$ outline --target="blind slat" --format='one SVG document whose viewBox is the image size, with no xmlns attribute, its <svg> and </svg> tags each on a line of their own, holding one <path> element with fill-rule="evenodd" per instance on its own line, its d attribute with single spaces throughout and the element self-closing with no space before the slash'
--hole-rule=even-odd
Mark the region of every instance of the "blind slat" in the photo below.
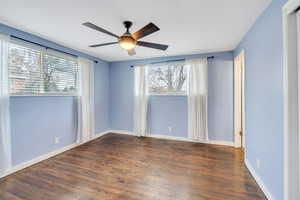
<svg viewBox="0 0 300 200">
<path fill-rule="evenodd" d="M 49 55 L 46 51 L 31 48 L 27 46 L 23 46 L 19 44 L 11 43 L 10 50 L 10 64 L 9 68 L 10 76 L 9 74 L 10 82 L 10 93 L 15 94 L 45 94 L 49 93 L 54 94 L 65 94 L 72 93 L 76 92 L 77 88 L 78 65 L 74 57 L 66 56 L 60 53 L 56 54 L 51 51 Z"/>
</svg>

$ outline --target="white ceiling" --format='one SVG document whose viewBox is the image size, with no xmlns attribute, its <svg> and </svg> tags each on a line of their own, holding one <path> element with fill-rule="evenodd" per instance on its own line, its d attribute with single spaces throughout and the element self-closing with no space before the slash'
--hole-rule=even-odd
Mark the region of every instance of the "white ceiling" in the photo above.
<svg viewBox="0 0 300 200">
<path fill-rule="evenodd" d="M 37 35 L 63 45 L 109 61 L 125 60 L 176 55 L 215 52 L 234 49 L 245 34 L 258 17 L 272 0 L 149 0 L 145 1 L 141 0 L 87 0 L 83 1 L 65 0 L 0 0 L 1 4 L 0 9 L 0 22 Z M 130 32 L 134 32 L 148 23 L 152 22 L 159 26 L 161 30 L 142 39 L 144 41 L 168 44 L 170 48 L 166 51 L 162 51 L 141 47 L 136 47 L 137 55 L 131 57 L 122 49 L 118 45 L 95 48 L 89 48 L 88 45 L 115 41 L 116 39 L 107 35 L 95 31 L 81 25 L 84 22 L 89 21 L 118 35 L 123 34 L 125 30 L 122 23 L 126 19 L 134 22 Z"/>
</svg>

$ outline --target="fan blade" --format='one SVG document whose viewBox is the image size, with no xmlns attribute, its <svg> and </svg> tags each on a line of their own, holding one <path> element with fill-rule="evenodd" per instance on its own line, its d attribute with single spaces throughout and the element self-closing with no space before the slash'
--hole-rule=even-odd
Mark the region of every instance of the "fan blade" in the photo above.
<svg viewBox="0 0 300 200">
<path fill-rule="evenodd" d="M 91 45 L 88 47 L 98 47 L 110 45 L 119 43 L 117 42 L 110 42 L 108 43 L 99 44 Z"/>
<path fill-rule="evenodd" d="M 130 49 L 132 50 L 128 50 L 128 55 L 131 56 L 136 55 L 135 49 Z"/>
<path fill-rule="evenodd" d="M 160 44 L 156 43 L 152 43 L 141 41 L 137 41 L 137 42 L 136 44 L 140 46 L 152 48 L 162 50 L 166 50 L 168 47 L 168 45 Z"/>
<path fill-rule="evenodd" d="M 150 23 L 138 31 L 133 34 L 132 33 L 132 37 L 136 40 L 137 40 L 144 37 L 157 31 L 160 30 L 155 24 L 151 23 Z"/>
<path fill-rule="evenodd" d="M 110 35 L 114 37 L 118 38 L 120 37 L 100 27 L 97 27 L 99 26 L 93 24 L 89 22 L 84 22 L 86 23 L 81 24 L 95 30 L 99 31 L 106 34 Z"/>
</svg>

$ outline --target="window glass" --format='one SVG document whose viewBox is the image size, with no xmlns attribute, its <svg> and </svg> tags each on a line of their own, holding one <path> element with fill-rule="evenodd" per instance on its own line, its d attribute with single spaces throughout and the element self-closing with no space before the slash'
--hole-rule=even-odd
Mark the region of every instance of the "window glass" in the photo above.
<svg viewBox="0 0 300 200">
<path fill-rule="evenodd" d="M 151 94 L 185 94 L 187 89 L 187 70 L 183 62 L 179 62 L 181 63 L 168 63 L 164 65 L 153 65 L 148 68 L 148 92 Z"/>
<path fill-rule="evenodd" d="M 75 94 L 77 90 L 78 68 L 77 59 L 68 55 L 53 51 L 47 51 L 44 49 L 31 47 L 27 44 L 21 45 L 19 42 L 10 44 L 9 67 L 10 91 L 11 95 L 47 95 L 51 94 L 58 95 L 70 95 Z"/>
</svg>

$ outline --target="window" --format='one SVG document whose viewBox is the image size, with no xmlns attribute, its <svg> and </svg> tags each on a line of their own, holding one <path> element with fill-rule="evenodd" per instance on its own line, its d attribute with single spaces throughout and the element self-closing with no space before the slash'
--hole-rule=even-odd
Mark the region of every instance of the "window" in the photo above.
<svg viewBox="0 0 300 200">
<path fill-rule="evenodd" d="M 47 50 L 38 46 L 33 45 L 26 43 L 16 41 L 11 43 L 10 47 L 9 62 L 10 95 L 72 95 L 76 93 L 77 89 L 78 70 L 77 59 L 74 57 L 51 50 Z"/>
<path fill-rule="evenodd" d="M 77 64 L 74 60 L 70 60 L 49 54 L 45 54 L 44 57 L 43 75 L 44 87 L 44 91 L 47 93 L 72 93 L 76 92 L 77 80 Z"/>
<path fill-rule="evenodd" d="M 19 94 L 21 93 L 26 94 L 30 94 L 28 93 L 34 94 L 39 92 L 39 88 L 41 84 L 41 51 L 14 44 L 11 43 L 10 47 L 9 58 L 9 68 L 10 90 L 10 94 Z"/>
<path fill-rule="evenodd" d="M 185 66 L 184 62 L 173 62 L 175 63 L 170 63 L 157 65 L 157 64 L 153 65 L 148 68 L 148 92 L 153 95 L 158 94 L 183 95 L 181 94 L 186 95 L 187 85 L 187 69 Z"/>
</svg>

